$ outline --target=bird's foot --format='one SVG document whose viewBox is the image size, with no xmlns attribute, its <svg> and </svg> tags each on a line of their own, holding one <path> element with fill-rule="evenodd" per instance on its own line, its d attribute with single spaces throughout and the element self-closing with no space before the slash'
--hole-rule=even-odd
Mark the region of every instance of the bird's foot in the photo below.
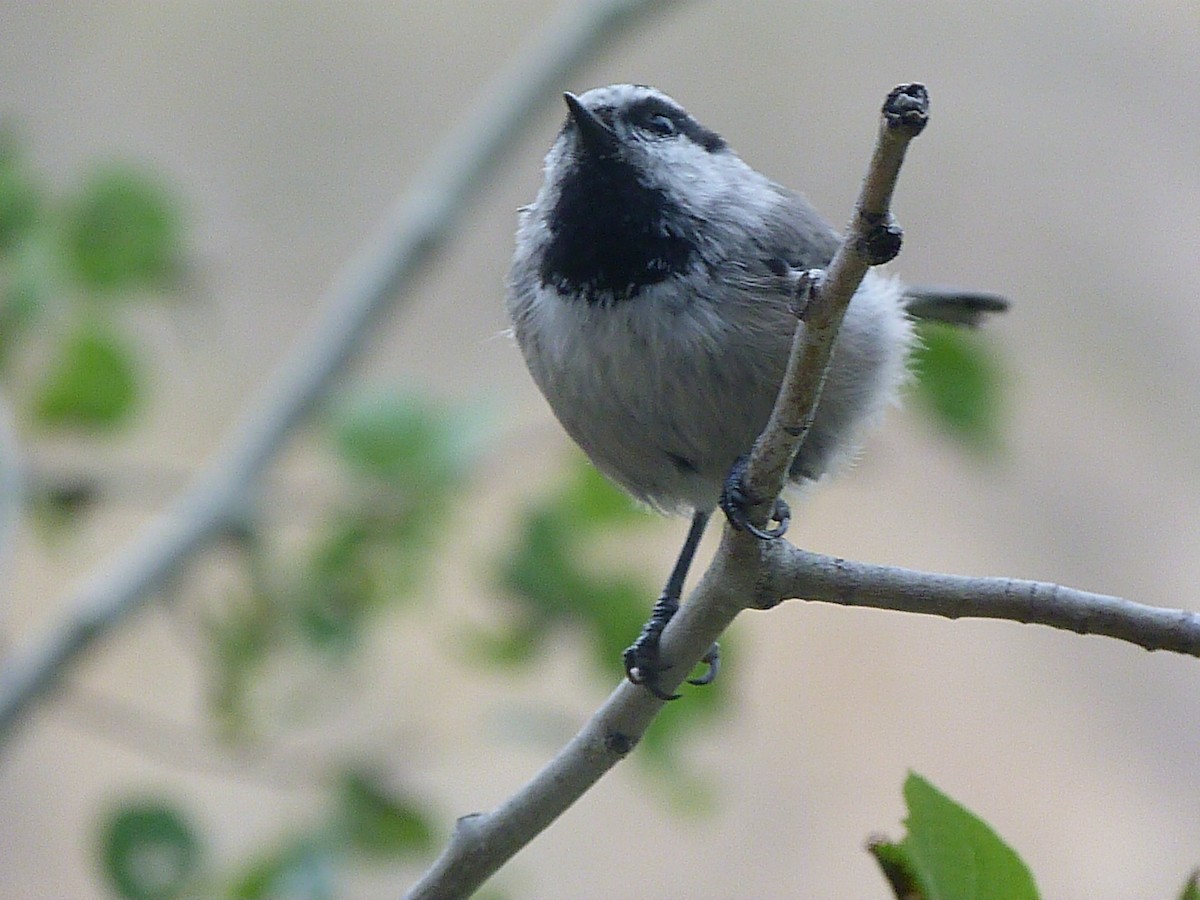
<svg viewBox="0 0 1200 900">
<path fill-rule="evenodd" d="M 661 634 L 680 607 L 677 599 L 665 595 L 656 602 L 650 617 L 636 641 L 624 652 L 624 664 L 627 677 L 632 684 L 643 686 L 658 699 L 668 701 L 678 699 L 681 695 L 663 690 L 660 681 L 661 675 L 673 666 L 661 657 Z M 715 679 L 719 670 L 719 645 L 713 642 L 701 661 L 707 665 L 707 670 L 703 675 L 688 679 L 688 683 L 695 685 L 707 685 Z"/>
<path fill-rule="evenodd" d="M 777 523 L 774 527 L 760 528 L 750 521 L 748 510 L 763 501 L 750 495 L 743 483 L 748 456 L 741 456 L 735 462 L 726 480 L 720 499 L 720 507 L 734 528 L 746 531 L 763 540 L 772 540 L 782 537 L 786 532 L 790 523 L 790 508 L 783 499 L 777 497 L 774 501 L 771 514 L 767 524 L 773 521 Z"/>
</svg>

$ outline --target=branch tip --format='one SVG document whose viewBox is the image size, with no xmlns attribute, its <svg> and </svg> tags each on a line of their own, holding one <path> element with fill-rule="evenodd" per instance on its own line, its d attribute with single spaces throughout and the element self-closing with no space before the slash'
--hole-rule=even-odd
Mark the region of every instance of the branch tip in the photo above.
<svg viewBox="0 0 1200 900">
<path fill-rule="evenodd" d="M 928 123 L 930 101 L 928 91 L 923 83 L 905 83 L 897 86 L 889 93 L 882 108 L 882 113 L 889 130 L 904 130 L 910 138 L 918 136 Z"/>
<path fill-rule="evenodd" d="M 788 364 L 770 419 L 755 444 L 745 470 L 744 485 L 760 513 L 769 499 L 778 495 L 786 485 L 793 462 L 812 423 L 844 313 L 869 268 L 890 261 L 899 253 L 903 233 L 892 217 L 889 206 L 908 144 L 923 128 L 928 119 L 929 97 L 924 85 L 914 83 L 897 86 L 888 95 L 882 108 L 883 118 L 851 222 L 841 244 L 824 272 L 804 273 L 798 281 L 791 306 L 806 327 L 797 327 Z"/>
</svg>

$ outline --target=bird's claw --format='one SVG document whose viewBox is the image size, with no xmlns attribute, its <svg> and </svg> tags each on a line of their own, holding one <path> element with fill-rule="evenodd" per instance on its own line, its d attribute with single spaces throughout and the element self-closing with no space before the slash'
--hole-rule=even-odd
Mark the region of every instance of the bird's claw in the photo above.
<svg viewBox="0 0 1200 900">
<path fill-rule="evenodd" d="M 645 687 L 651 694 L 661 700 L 668 701 L 678 699 L 680 695 L 664 690 L 660 684 L 661 676 L 673 666 L 661 656 L 661 635 L 679 608 L 678 598 L 670 591 L 666 591 L 655 604 L 650 617 L 636 641 L 624 652 L 623 659 L 626 676 L 631 683 Z M 714 680 L 719 669 L 719 646 L 714 642 L 701 660 L 709 667 L 703 675 L 688 679 L 689 683 L 696 685 L 706 685 Z"/>
<path fill-rule="evenodd" d="M 688 679 L 689 684 L 700 686 L 711 684 L 716 678 L 720 669 L 720 651 L 719 644 L 715 642 L 710 646 L 701 660 L 708 668 L 703 675 Z"/>
<path fill-rule="evenodd" d="M 624 654 L 624 662 L 627 679 L 633 684 L 643 686 L 660 700 L 669 701 L 679 699 L 681 694 L 664 691 L 659 682 L 660 675 L 672 667 L 663 661 L 660 652 L 660 642 L 661 630 L 650 635 L 647 629 Z M 714 641 L 700 661 L 708 667 L 703 674 L 687 680 L 689 684 L 700 686 L 711 684 L 717 677 L 720 667 L 720 656 L 719 645 Z"/>
<path fill-rule="evenodd" d="M 631 683 L 644 687 L 659 700 L 670 701 L 679 699 L 679 694 L 666 692 L 659 683 L 660 675 L 671 667 L 663 662 L 660 651 L 660 643 L 661 629 L 652 633 L 648 622 L 647 627 L 635 642 L 624 652 L 624 663 L 626 676 Z"/>
<path fill-rule="evenodd" d="M 726 480 L 720 499 L 720 507 L 733 527 L 747 532 L 762 540 L 772 540 L 782 537 L 788 530 L 791 515 L 789 505 L 781 498 L 775 498 L 768 523 L 772 521 L 777 523 L 774 527 L 760 528 L 749 519 L 748 509 L 760 502 L 748 494 L 743 481 L 748 458 L 742 455 L 734 464 Z"/>
</svg>

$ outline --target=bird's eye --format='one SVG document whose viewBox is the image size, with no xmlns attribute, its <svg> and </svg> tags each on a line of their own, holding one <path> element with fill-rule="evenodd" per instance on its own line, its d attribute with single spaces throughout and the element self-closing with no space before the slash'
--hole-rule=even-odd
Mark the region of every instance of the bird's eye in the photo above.
<svg viewBox="0 0 1200 900">
<path fill-rule="evenodd" d="M 662 113 L 658 113 L 647 116 L 643 119 L 642 123 L 643 128 L 653 134 L 661 136 L 669 136 L 675 134 L 677 129 L 674 121 L 668 116 Z"/>
</svg>

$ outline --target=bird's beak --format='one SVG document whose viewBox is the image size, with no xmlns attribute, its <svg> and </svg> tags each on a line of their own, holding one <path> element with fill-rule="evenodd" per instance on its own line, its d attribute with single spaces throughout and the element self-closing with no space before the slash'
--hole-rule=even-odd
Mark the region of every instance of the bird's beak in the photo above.
<svg viewBox="0 0 1200 900">
<path fill-rule="evenodd" d="M 563 96 L 574 124 L 579 133 L 583 146 L 589 150 L 598 154 L 607 154 L 616 150 L 617 140 L 611 128 L 592 112 L 585 107 L 576 96 L 566 91 Z"/>
</svg>

